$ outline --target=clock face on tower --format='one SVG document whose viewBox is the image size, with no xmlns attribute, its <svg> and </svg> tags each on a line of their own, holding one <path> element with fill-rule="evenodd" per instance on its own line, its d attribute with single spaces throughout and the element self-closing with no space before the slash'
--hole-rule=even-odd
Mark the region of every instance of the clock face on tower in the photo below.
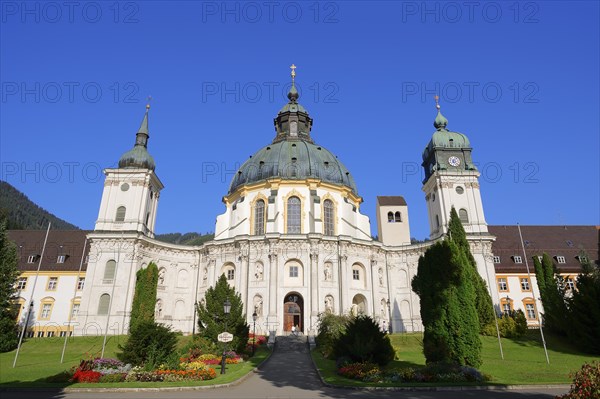
<svg viewBox="0 0 600 399">
<path fill-rule="evenodd" d="M 461 162 L 459 158 L 455 156 L 452 156 L 448 158 L 448 163 L 452 166 L 457 167 L 459 166 Z"/>
</svg>

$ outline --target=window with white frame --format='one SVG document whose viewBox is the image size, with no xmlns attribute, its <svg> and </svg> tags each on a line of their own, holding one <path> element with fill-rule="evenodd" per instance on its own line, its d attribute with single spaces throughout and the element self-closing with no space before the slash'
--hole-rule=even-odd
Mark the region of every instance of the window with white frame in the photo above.
<svg viewBox="0 0 600 399">
<path fill-rule="evenodd" d="M 74 303 L 71 310 L 71 319 L 73 320 L 77 318 L 79 311 L 80 307 L 80 303 Z"/>
<path fill-rule="evenodd" d="M 19 290 L 23 290 L 26 288 L 27 282 L 27 277 L 20 277 L 17 283 L 17 287 L 15 287 Z"/>
<path fill-rule="evenodd" d="M 530 283 L 528 278 L 522 278 L 520 279 L 521 287 L 522 291 L 530 291 Z"/>
<path fill-rule="evenodd" d="M 574 279 L 571 277 L 567 277 L 565 280 L 565 288 L 570 291 L 570 290 L 574 290 L 575 286 Z"/>
<path fill-rule="evenodd" d="M 227 280 L 234 280 L 235 278 L 235 270 L 232 268 L 231 268 L 227 270 L 227 272 L 226 276 Z"/>
<path fill-rule="evenodd" d="M 581 256 L 578 256 L 578 259 L 580 263 L 587 263 L 587 257 L 583 255 L 579 255 Z"/>
<path fill-rule="evenodd" d="M 526 306 L 526 314 L 528 319 L 536 319 L 536 316 L 535 307 L 533 303 L 528 303 L 524 306 Z"/>
<path fill-rule="evenodd" d="M 557 256 L 556 258 L 558 263 L 561 264 L 565 264 L 566 262 L 566 260 L 564 256 Z"/>
<path fill-rule="evenodd" d="M 501 262 L 501 260 L 500 256 L 494 256 L 493 259 L 493 263 L 496 263 L 497 264 Z"/>
<path fill-rule="evenodd" d="M 289 277 L 293 278 L 297 278 L 298 276 L 298 266 L 290 266 L 289 269 Z"/>
<path fill-rule="evenodd" d="M 515 255 L 514 257 L 513 255 L 514 263 L 519 264 L 523 263 L 522 262 L 522 257 L 517 255 Z"/>
<path fill-rule="evenodd" d="M 39 331 L 38 331 L 36 336 L 39 338 L 44 337 L 44 332 L 45 331 L 41 330 Z"/>
<path fill-rule="evenodd" d="M 47 331 L 47 332 L 46 336 L 49 337 L 54 337 L 55 334 L 54 331 Z"/>
<path fill-rule="evenodd" d="M 502 303 L 502 309 L 504 313 L 510 313 L 511 311 L 511 309 L 510 302 L 506 301 Z"/>
<path fill-rule="evenodd" d="M 37 261 L 38 255 L 29 255 L 27 260 L 28 261 L 26 262 L 30 264 L 35 263 L 36 259 Z"/>
<path fill-rule="evenodd" d="M 65 263 L 66 257 L 68 256 L 64 255 L 59 255 L 57 258 L 57 263 Z"/>
<path fill-rule="evenodd" d="M 498 281 L 498 287 L 499 291 L 504 291 L 504 292 L 508 291 L 507 279 L 505 278 L 498 278 L 497 283 Z"/>
<path fill-rule="evenodd" d="M 52 290 L 56 290 L 57 287 L 58 277 L 49 277 L 47 285 L 47 290 L 52 291 Z"/>
<path fill-rule="evenodd" d="M 77 286 L 77 290 L 83 290 L 85 282 L 85 278 L 83 277 L 79 277 L 78 279 Z"/>
<path fill-rule="evenodd" d="M 49 319 L 51 314 L 52 308 L 52 303 L 43 303 L 42 305 L 42 309 L 40 313 L 40 319 Z"/>
<path fill-rule="evenodd" d="M 353 269 L 353 280 L 360 280 L 360 270 L 358 269 Z"/>
</svg>

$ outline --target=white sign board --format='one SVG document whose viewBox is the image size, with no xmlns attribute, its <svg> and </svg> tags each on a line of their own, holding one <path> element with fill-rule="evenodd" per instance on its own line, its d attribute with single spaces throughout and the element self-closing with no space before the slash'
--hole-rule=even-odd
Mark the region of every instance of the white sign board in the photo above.
<svg viewBox="0 0 600 399">
<path fill-rule="evenodd" d="M 221 342 L 231 342 L 233 339 L 233 334 L 232 334 L 228 332 L 223 332 L 218 335 L 218 341 Z"/>
</svg>

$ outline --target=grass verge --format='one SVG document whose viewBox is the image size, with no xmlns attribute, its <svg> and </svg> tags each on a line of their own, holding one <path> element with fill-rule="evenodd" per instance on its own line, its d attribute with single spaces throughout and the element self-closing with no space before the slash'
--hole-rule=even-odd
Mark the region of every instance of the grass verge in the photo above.
<svg viewBox="0 0 600 399">
<path fill-rule="evenodd" d="M 217 378 L 206 381 L 165 382 L 146 382 L 100 383 L 93 384 L 75 383 L 47 383 L 45 379 L 78 365 L 81 359 L 99 356 L 102 350 L 103 337 L 75 337 L 69 338 L 65 355 L 64 364 L 60 362 L 64 338 L 30 338 L 23 345 L 20 352 L 16 367 L 12 367 L 15 355 L 15 351 L 0 354 L 0 388 L 14 387 L 75 388 L 136 388 L 145 387 L 149 388 L 191 386 L 200 386 L 226 384 L 233 382 L 246 375 L 266 359 L 272 353 L 266 347 L 258 347 L 254 357 L 245 362 L 237 364 L 228 364 L 224 375 L 220 375 L 220 366 L 214 366 L 217 373 Z M 115 358 L 118 351 L 118 345 L 125 342 L 127 336 L 110 336 L 107 340 L 104 357 L 109 358 Z M 191 337 L 179 337 L 179 347 L 185 345 Z"/>
<path fill-rule="evenodd" d="M 579 369 L 583 363 L 598 360 L 596 356 L 584 354 L 578 351 L 559 337 L 553 336 L 546 336 L 550 365 L 547 364 L 540 336 L 538 331 L 530 331 L 526 336 L 520 339 L 502 339 L 502 344 L 505 360 L 501 359 L 499 347 L 497 338 L 481 336 L 483 347 L 482 354 L 483 364 L 480 370 L 493 378 L 488 385 L 567 384 L 571 382 L 570 373 Z M 396 359 L 389 364 L 388 369 L 425 366 L 425 359 L 422 353 L 422 334 L 394 334 L 390 337 L 396 352 Z M 342 377 L 336 373 L 335 361 L 326 359 L 317 350 L 312 352 L 313 359 L 320 370 L 325 382 L 335 385 L 352 386 L 428 386 L 479 385 L 475 383 L 391 383 L 387 384 L 367 383 Z"/>
</svg>

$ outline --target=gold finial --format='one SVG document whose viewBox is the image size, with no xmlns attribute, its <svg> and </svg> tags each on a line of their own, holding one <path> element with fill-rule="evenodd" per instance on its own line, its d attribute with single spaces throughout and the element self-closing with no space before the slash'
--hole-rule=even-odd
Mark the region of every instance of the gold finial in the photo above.
<svg viewBox="0 0 600 399">
<path fill-rule="evenodd" d="M 441 107 L 440 108 L 439 101 L 439 97 L 440 96 L 436 95 L 434 97 L 436 103 L 436 107 L 438 111 L 439 111 Z"/>
<path fill-rule="evenodd" d="M 290 67 L 291 71 L 292 82 L 296 81 L 295 80 L 295 75 L 296 77 L 295 69 L 297 68 L 293 63 Z"/>
<path fill-rule="evenodd" d="M 152 99 L 152 97 L 150 96 L 147 97 L 147 102 L 146 109 L 149 110 L 150 108 L 150 103 Z"/>
</svg>

